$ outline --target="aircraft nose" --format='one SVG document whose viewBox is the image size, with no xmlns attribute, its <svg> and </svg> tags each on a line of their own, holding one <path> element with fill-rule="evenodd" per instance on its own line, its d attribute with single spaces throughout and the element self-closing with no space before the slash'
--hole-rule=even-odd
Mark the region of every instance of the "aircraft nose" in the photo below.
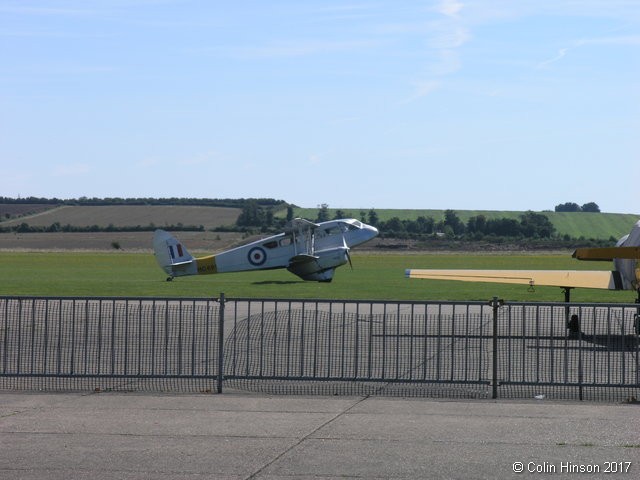
<svg viewBox="0 0 640 480">
<path fill-rule="evenodd" d="M 372 238 L 378 235 L 379 233 L 378 229 L 375 227 L 369 225 L 367 226 Z"/>
</svg>

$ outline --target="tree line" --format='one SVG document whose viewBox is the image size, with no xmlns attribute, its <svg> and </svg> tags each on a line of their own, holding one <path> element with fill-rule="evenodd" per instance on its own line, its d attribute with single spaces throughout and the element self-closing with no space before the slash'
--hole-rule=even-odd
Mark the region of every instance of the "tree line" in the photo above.
<svg viewBox="0 0 640 480">
<path fill-rule="evenodd" d="M 437 220 L 431 217 L 420 216 L 413 220 L 401 219 L 397 217 L 393 217 L 385 221 L 380 221 L 375 210 L 370 210 L 365 216 L 361 214 L 361 220 L 377 228 L 382 236 L 394 238 L 418 238 L 422 236 L 438 235 L 450 238 L 460 238 L 472 240 L 481 240 L 487 237 L 529 238 L 536 239 L 552 238 L 556 232 L 555 228 L 546 215 L 529 211 L 521 215 L 519 219 L 507 218 L 489 219 L 482 215 L 470 217 L 466 223 L 462 221 L 454 210 L 445 210 L 443 218 Z"/>
<path fill-rule="evenodd" d="M 585 204 L 581 206 L 576 203 L 572 202 L 565 202 L 567 203 L 560 204 L 555 207 L 555 212 L 587 212 L 600 213 L 600 209 L 598 205 L 594 202 L 590 202 Z"/>
<path fill-rule="evenodd" d="M 63 225 L 59 222 L 55 222 L 48 226 L 32 226 L 25 222 L 5 227 L 0 227 L 0 233 L 54 233 L 58 232 L 73 233 L 82 233 L 87 232 L 91 233 L 100 232 L 146 232 L 155 230 L 159 227 L 152 223 L 144 226 L 139 225 L 133 226 L 116 226 L 112 224 L 105 226 L 94 225 L 88 226 L 76 226 L 68 224 Z M 163 229 L 174 231 L 205 231 L 204 225 L 185 225 L 179 223 L 174 225 L 162 225 Z"/>
<path fill-rule="evenodd" d="M 271 198 L 247 198 L 231 199 L 191 198 L 174 197 L 160 198 L 145 197 L 131 198 L 112 197 L 102 198 L 95 198 L 83 197 L 68 199 L 34 197 L 16 198 L 6 197 L 0 196 L 0 204 L 31 204 L 56 205 L 89 206 L 130 205 L 134 206 L 145 205 L 172 205 L 205 206 L 240 208 L 250 202 L 254 202 L 259 205 L 265 207 L 277 207 L 288 204 L 283 200 L 278 200 Z"/>
<path fill-rule="evenodd" d="M 368 211 L 359 211 L 359 219 L 363 222 L 378 228 L 382 237 L 395 238 L 417 238 L 429 236 L 442 236 L 450 238 L 460 238 L 472 240 L 481 240 L 487 237 L 496 237 L 546 239 L 553 238 L 556 233 L 555 227 L 545 214 L 529 211 L 524 213 L 517 219 L 509 218 L 489 219 L 482 215 L 472 216 L 466 223 L 462 221 L 454 210 L 445 210 L 443 218 L 439 219 L 419 215 L 415 220 L 393 217 L 385 221 L 379 219 L 378 213 L 373 208 Z M 293 209 L 288 206 L 287 219 L 277 219 L 273 215 L 254 204 L 245 206 L 242 213 L 238 219 L 237 226 L 245 228 L 259 227 L 265 230 L 275 227 L 281 227 L 293 218 Z M 319 222 L 355 216 L 349 212 L 338 209 L 331 215 L 327 204 L 321 204 L 314 222 Z"/>
<path fill-rule="evenodd" d="M 530 211 L 520 215 L 519 219 L 509 218 L 487 218 L 483 215 L 474 216 L 463 222 L 454 210 L 445 210 L 443 217 L 438 219 L 421 215 L 414 220 L 393 217 L 382 222 L 374 209 L 359 212 L 359 220 L 378 228 L 382 237 L 395 238 L 409 238 L 442 237 L 469 240 L 482 240 L 499 238 L 522 239 L 551 239 L 557 237 L 555 228 L 546 215 Z M 221 206 L 240 208 L 241 212 L 235 224 L 216 228 L 215 231 L 233 231 L 273 233 L 281 231 L 294 215 L 294 206 L 284 201 L 266 198 L 232 199 L 162 198 L 106 198 L 102 199 L 82 197 L 78 199 L 69 200 L 49 199 L 30 197 L 23 199 L 13 199 L 6 197 L 0 197 L 0 203 L 66 204 L 79 205 L 176 205 Z M 111 224 L 105 227 L 96 225 L 79 227 L 57 222 L 47 227 L 30 226 L 26 223 L 0 228 L 1 232 L 120 232 L 152 231 L 157 227 L 152 223 L 145 226 L 115 226 Z M 593 202 L 580 206 L 570 202 L 556 206 L 556 211 L 600 212 L 599 207 Z M 339 209 L 331 217 L 327 204 L 320 204 L 315 222 L 354 216 Z M 177 224 L 162 227 L 173 231 L 204 231 L 203 226 Z M 286 217 L 276 217 L 274 213 L 285 206 L 287 210 Z"/>
</svg>

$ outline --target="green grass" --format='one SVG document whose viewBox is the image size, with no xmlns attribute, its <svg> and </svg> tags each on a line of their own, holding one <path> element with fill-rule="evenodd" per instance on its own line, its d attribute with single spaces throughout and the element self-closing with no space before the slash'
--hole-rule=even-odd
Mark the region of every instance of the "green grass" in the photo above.
<svg viewBox="0 0 640 480">
<path fill-rule="evenodd" d="M 561 289 L 553 287 L 537 287 L 535 292 L 529 292 L 526 286 L 407 279 L 404 275 L 405 268 L 494 268 L 517 269 L 610 269 L 607 262 L 583 263 L 572 259 L 567 255 L 480 255 L 457 254 L 453 255 L 423 254 L 406 255 L 394 254 L 370 254 L 353 251 L 354 271 L 345 266 L 338 269 L 332 283 L 305 282 L 284 270 L 275 270 L 177 278 L 172 282 L 165 282 L 166 275 L 160 270 L 152 254 L 128 253 L 52 253 L 0 252 L 0 295 L 43 296 L 114 296 L 215 297 L 224 292 L 229 297 L 276 298 L 296 298 L 435 301 L 440 300 L 489 300 L 494 296 L 513 301 L 564 301 Z M 572 292 L 572 302 L 634 302 L 634 292 L 614 292 L 584 289 L 577 289 Z"/>
</svg>

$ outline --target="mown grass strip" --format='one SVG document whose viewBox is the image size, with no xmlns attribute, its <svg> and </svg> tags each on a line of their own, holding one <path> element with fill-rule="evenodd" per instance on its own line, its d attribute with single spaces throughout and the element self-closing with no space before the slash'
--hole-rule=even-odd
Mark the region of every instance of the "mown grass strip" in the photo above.
<svg viewBox="0 0 640 480">
<path fill-rule="evenodd" d="M 157 265 L 152 254 L 116 252 L 112 253 L 52 253 L 0 252 L 0 295 L 51 296 L 132 296 L 213 297 L 223 292 L 230 297 L 413 300 L 435 301 L 440 300 L 488 300 L 495 296 L 514 301 L 564 301 L 561 289 L 553 287 L 538 287 L 531 293 L 526 286 L 470 283 L 405 279 L 405 268 L 562 269 L 610 269 L 607 262 L 581 262 L 571 259 L 569 255 L 492 255 L 446 254 L 371 254 L 354 251 L 352 256 L 354 269 L 345 266 L 338 269 L 332 283 L 305 282 L 284 270 L 274 270 L 176 278 L 173 282 L 165 282 L 166 276 Z M 634 302 L 635 292 L 614 292 L 584 289 L 577 289 L 572 292 L 572 302 Z"/>
</svg>

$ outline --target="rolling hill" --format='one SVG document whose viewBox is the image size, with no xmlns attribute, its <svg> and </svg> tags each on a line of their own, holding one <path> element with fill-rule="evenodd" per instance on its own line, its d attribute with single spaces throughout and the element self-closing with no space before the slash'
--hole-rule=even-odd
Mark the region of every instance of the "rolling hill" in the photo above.
<svg viewBox="0 0 640 480">
<path fill-rule="evenodd" d="M 140 205 L 76 206 L 66 205 L 53 208 L 39 210 L 32 214 L 0 222 L 0 226 L 7 227 L 25 222 L 31 226 L 48 226 L 56 223 L 81 227 L 96 225 L 103 227 L 111 225 L 118 227 L 148 226 L 152 224 L 157 227 L 173 225 L 203 226 L 206 231 L 220 226 L 233 225 L 242 211 L 240 208 L 184 205 Z M 638 220 L 640 215 L 629 214 L 572 212 L 542 212 L 550 219 L 559 234 L 577 238 L 581 237 L 607 240 L 625 235 Z M 444 210 L 388 209 L 375 209 L 379 219 L 385 221 L 393 217 L 403 219 L 414 220 L 420 216 L 430 217 L 437 221 L 444 217 Z M 487 219 L 500 218 L 508 218 L 519 219 L 524 212 L 509 211 L 456 210 L 458 216 L 465 224 L 470 217 L 484 215 Z M 347 216 L 365 220 L 370 209 L 350 208 L 342 208 L 342 212 Z M 294 216 L 315 219 L 319 209 L 294 208 Z M 282 218 L 287 214 L 285 209 L 276 212 L 276 216 Z M 332 218 L 338 209 L 329 209 L 329 214 Z"/>
<path fill-rule="evenodd" d="M 568 235 L 573 238 L 581 238 L 608 239 L 612 236 L 617 239 L 630 231 L 632 226 L 640 219 L 640 215 L 632 214 L 604 213 L 572 212 L 554 212 L 546 211 L 542 213 L 549 218 L 560 235 Z M 393 217 L 404 219 L 414 220 L 420 216 L 430 217 L 437 221 L 443 219 L 445 210 L 379 209 L 375 209 L 380 221 L 386 221 Z M 456 210 L 458 217 L 465 223 L 473 216 L 483 215 L 488 219 L 510 218 L 518 220 L 526 212 L 515 211 L 461 210 Z M 296 208 L 293 215 L 313 219 L 317 216 L 318 209 Z M 348 216 L 360 219 L 363 212 L 365 217 L 370 209 L 355 209 L 343 208 L 342 211 Z M 335 215 L 336 209 L 329 209 L 330 216 Z"/>
</svg>

